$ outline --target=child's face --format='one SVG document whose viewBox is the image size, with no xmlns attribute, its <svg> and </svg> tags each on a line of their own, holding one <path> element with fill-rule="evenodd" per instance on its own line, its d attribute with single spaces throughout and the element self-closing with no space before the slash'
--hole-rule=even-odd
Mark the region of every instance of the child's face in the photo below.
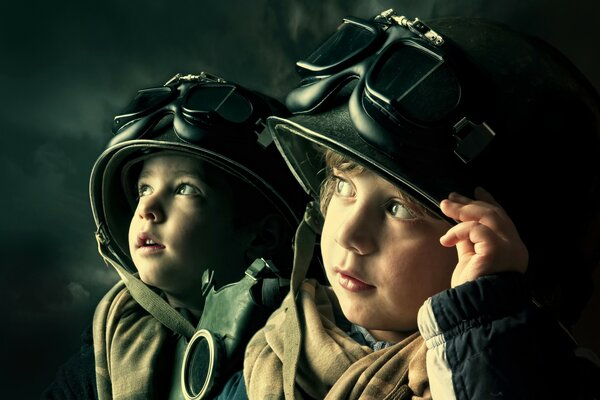
<svg viewBox="0 0 600 400">
<path fill-rule="evenodd" d="M 233 227 L 233 198 L 231 190 L 220 171 L 194 158 L 172 154 L 155 155 L 144 162 L 137 184 L 139 201 L 131 221 L 129 232 L 130 253 L 143 281 L 164 291 L 170 299 L 188 305 L 201 305 L 201 277 L 206 268 L 214 269 L 217 285 L 232 281 L 232 275 L 239 279 L 245 263 L 245 253 L 249 237 Z"/>
<path fill-rule="evenodd" d="M 380 340 L 399 341 L 417 328 L 416 322 L 418 309 L 428 297 L 450 287 L 452 272 L 457 262 L 456 249 L 442 247 L 438 239 L 451 227 L 448 222 L 423 215 L 418 215 L 403 205 L 402 197 L 398 188 L 370 171 L 347 175 L 334 168 L 335 184 L 334 192 L 327 209 L 321 240 L 322 254 L 326 273 L 346 317 L 352 322 L 368 329 Z"/>
</svg>

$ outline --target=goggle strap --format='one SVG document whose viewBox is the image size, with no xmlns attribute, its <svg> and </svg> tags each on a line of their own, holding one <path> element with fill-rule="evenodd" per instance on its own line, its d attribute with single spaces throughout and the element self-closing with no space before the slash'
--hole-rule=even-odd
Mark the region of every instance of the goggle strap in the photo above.
<svg viewBox="0 0 600 400">
<path fill-rule="evenodd" d="M 113 261 L 107 252 L 107 240 L 101 225 L 96 234 L 96 238 L 98 246 L 98 251 L 106 263 L 111 265 L 117 272 L 135 300 L 156 319 L 169 329 L 179 334 L 189 340 L 194 334 L 195 330 L 192 324 L 187 320 L 161 297 L 147 286 L 139 279 L 117 262 Z"/>
</svg>

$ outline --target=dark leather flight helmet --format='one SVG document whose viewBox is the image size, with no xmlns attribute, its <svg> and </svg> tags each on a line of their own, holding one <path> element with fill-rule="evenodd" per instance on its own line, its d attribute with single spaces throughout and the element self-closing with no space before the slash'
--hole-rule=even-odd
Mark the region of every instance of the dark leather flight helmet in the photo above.
<svg viewBox="0 0 600 400">
<path fill-rule="evenodd" d="M 295 229 L 303 212 L 306 198 L 300 189 L 289 183 L 293 178 L 280 156 L 269 133 L 265 128 L 266 117 L 273 115 L 285 116 L 289 114 L 284 105 L 272 98 L 207 73 L 198 75 L 177 75 L 163 86 L 140 90 L 127 108 L 114 118 L 113 129 L 114 136 L 106 149 L 97 160 L 92 170 L 90 182 L 90 196 L 93 213 L 99 235 L 107 247 L 113 259 L 133 271 L 127 238 L 128 228 L 135 205 L 133 186 L 127 179 L 127 170 L 132 161 L 151 153 L 159 151 L 170 151 L 196 157 L 225 171 L 254 190 L 282 216 L 289 226 L 291 233 Z"/>
<path fill-rule="evenodd" d="M 599 261 L 600 155 L 600 98 L 592 85 L 564 55 L 543 40 L 517 32 L 506 26 L 487 20 L 467 17 L 443 18 L 424 22 L 401 17 L 389 10 L 370 20 L 346 18 L 334 35 L 306 59 L 296 63 L 303 80 L 288 96 L 286 103 L 295 116 L 270 118 L 268 124 L 284 157 L 305 190 L 317 199 L 322 175 L 322 148 L 332 149 L 368 167 L 401 188 L 443 219 L 438 203 L 453 190 L 472 197 L 474 188 L 479 185 L 491 192 L 513 219 L 530 253 L 529 277 L 537 301 L 553 307 L 565 323 L 570 324 L 576 320 L 591 294 L 591 272 Z"/>
</svg>

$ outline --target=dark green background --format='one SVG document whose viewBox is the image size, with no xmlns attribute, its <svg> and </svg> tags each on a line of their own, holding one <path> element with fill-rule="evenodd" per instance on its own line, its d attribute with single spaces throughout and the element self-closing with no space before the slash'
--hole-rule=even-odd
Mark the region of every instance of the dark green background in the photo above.
<svg viewBox="0 0 600 400">
<path fill-rule="evenodd" d="M 121 110 L 138 88 L 162 84 L 176 72 L 191 73 L 207 71 L 281 98 L 296 82 L 293 61 L 308 54 L 347 15 L 367 17 L 390 7 L 407 16 L 423 18 L 453 15 L 475 15 L 493 18 L 542 37 L 560 48 L 600 89 L 600 34 L 596 28 L 600 20 L 600 2 L 593 0 L 476 0 L 336 1 L 232 0 L 208 1 L 114 1 L 1 2 L 0 8 L 0 183 L 0 311 L 3 318 L 0 328 L 1 398 L 35 398 L 51 380 L 57 367 L 78 348 L 80 331 L 90 322 L 95 304 L 116 278 L 114 271 L 103 265 L 95 249 L 94 226 L 88 200 L 88 178 L 93 162 L 109 138 L 112 115 Z M 599 293 L 576 329 L 577 338 L 600 353 Z"/>
</svg>

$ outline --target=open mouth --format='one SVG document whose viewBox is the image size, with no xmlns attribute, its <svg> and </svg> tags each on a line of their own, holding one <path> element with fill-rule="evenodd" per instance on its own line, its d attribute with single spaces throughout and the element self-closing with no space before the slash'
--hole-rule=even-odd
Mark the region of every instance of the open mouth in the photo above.
<svg viewBox="0 0 600 400">
<path fill-rule="evenodd" d="M 161 249 L 166 247 L 160 242 L 150 233 L 143 232 L 143 233 L 138 234 L 136 242 L 136 248 Z"/>
</svg>

